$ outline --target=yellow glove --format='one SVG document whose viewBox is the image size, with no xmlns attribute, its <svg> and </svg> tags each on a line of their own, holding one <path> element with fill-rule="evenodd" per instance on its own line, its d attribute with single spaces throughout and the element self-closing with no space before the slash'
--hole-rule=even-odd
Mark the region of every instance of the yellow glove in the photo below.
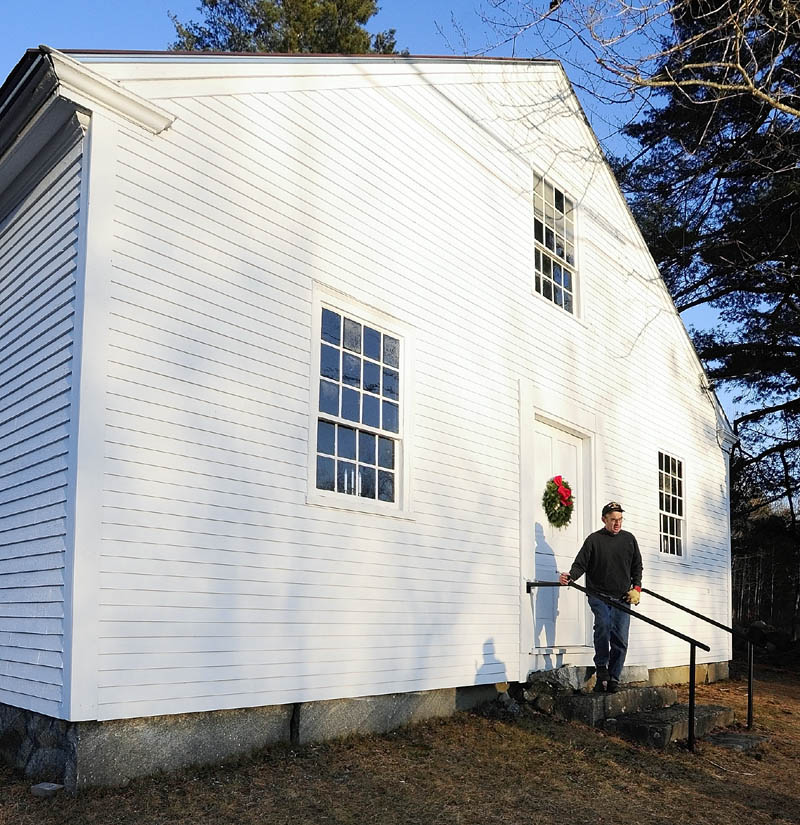
<svg viewBox="0 0 800 825">
<path fill-rule="evenodd" d="M 626 600 L 632 605 L 638 605 L 640 601 L 640 592 L 635 588 L 631 588 L 626 595 Z"/>
</svg>

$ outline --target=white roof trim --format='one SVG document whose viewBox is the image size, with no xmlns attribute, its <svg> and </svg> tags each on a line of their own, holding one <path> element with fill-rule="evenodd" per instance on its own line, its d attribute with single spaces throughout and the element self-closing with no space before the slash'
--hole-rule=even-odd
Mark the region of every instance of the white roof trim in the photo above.
<svg viewBox="0 0 800 825">
<path fill-rule="evenodd" d="M 99 105 L 114 112 L 156 134 L 170 127 L 175 120 L 175 116 L 149 101 L 111 81 L 72 58 L 47 46 L 39 46 L 48 55 L 59 82 L 59 95 L 92 111 Z"/>
</svg>

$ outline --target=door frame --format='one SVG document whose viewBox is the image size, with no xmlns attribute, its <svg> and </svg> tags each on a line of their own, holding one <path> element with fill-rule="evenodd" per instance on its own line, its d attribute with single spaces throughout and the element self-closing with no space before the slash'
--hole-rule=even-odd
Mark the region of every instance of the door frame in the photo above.
<svg viewBox="0 0 800 825">
<path fill-rule="evenodd" d="M 602 441 L 602 418 L 589 409 L 578 399 L 567 397 L 555 388 L 547 388 L 529 379 L 520 379 L 519 391 L 520 423 L 520 678 L 525 679 L 532 670 L 552 669 L 568 662 L 575 665 L 591 664 L 593 653 L 590 637 L 591 622 L 587 621 L 586 645 L 542 650 L 534 647 L 534 616 L 535 594 L 527 594 L 526 583 L 535 576 L 535 543 L 533 526 L 534 520 L 535 496 L 542 494 L 534 488 L 535 428 L 537 420 L 580 439 L 582 447 L 580 458 L 583 466 L 584 490 L 576 506 L 580 507 L 585 532 L 589 533 L 597 519 L 592 517 L 596 511 L 598 455 Z"/>
</svg>

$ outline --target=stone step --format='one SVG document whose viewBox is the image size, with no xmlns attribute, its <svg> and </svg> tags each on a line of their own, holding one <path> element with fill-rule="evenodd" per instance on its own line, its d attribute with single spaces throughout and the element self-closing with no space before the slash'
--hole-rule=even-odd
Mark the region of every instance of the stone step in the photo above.
<svg viewBox="0 0 800 825">
<path fill-rule="evenodd" d="M 667 747 L 671 742 L 689 739 L 689 710 L 688 705 L 676 703 L 666 707 L 629 713 L 624 713 L 606 718 L 602 725 L 604 729 L 646 745 L 662 749 Z M 735 717 L 733 710 L 726 707 L 714 705 L 697 705 L 695 709 L 695 737 L 698 739 L 715 729 L 734 725 Z"/>
<path fill-rule="evenodd" d="M 615 693 L 577 693 L 570 695 L 561 694 L 555 700 L 555 710 L 566 719 L 577 721 L 593 726 L 602 725 L 608 718 L 617 718 L 625 714 L 652 711 L 673 705 L 677 700 L 677 694 L 674 689 L 666 686 L 644 686 L 642 687 L 622 687 Z"/>
</svg>

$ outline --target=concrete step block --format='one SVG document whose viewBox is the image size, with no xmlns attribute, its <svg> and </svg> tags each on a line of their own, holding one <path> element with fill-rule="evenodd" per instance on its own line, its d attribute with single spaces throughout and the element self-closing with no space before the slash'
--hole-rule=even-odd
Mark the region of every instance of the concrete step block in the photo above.
<svg viewBox="0 0 800 825">
<path fill-rule="evenodd" d="M 626 713 L 606 719 L 603 724 L 604 729 L 645 745 L 662 749 L 667 747 L 671 742 L 686 740 L 689 734 L 689 706 L 684 704 L 674 704 L 668 707 L 633 713 Z M 736 721 L 733 709 L 715 705 L 698 705 L 695 709 L 695 737 L 699 739 L 713 730 L 731 726 Z"/>
<path fill-rule="evenodd" d="M 556 709 L 561 715 L 570 720 L 579 721 L 592 726 L 600 725 L 607 719 L 625 714 L 664 708 L 677 702 L 677 693 L 673 688 L 662 686 L 622 687 L 615 693 L 589 693 L 559 696 L 555 699 Z"/>
</svg>

